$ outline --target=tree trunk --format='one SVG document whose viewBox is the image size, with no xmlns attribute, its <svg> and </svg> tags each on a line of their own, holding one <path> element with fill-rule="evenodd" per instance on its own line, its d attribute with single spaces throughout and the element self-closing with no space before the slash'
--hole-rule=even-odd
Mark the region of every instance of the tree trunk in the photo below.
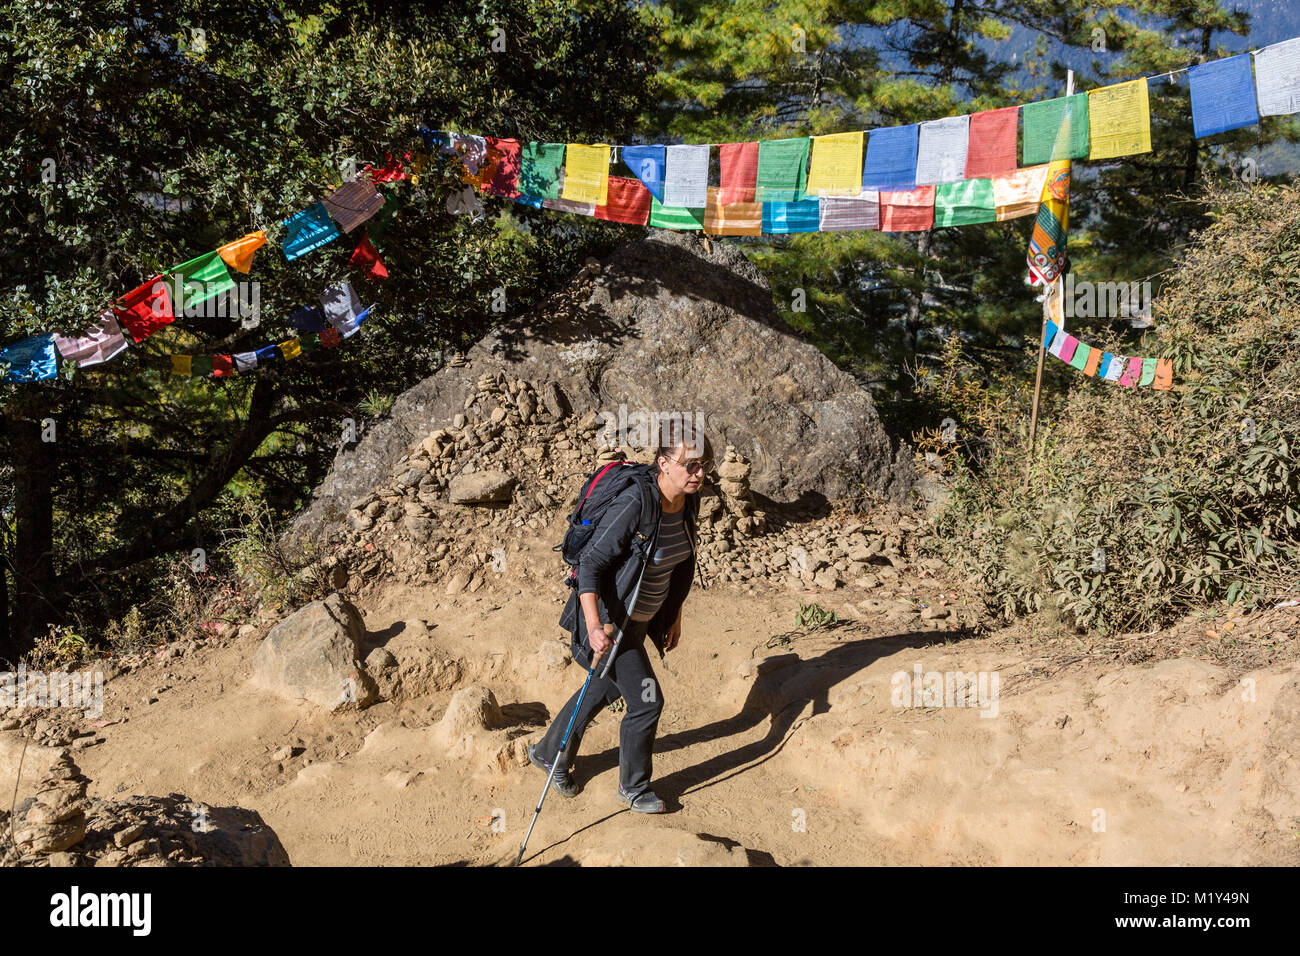
<svg viewBox="0 0 1300 956">
<path fill-rule="evenodd" d="M 58 608 L 62 606 L 55 572 L 53 552 L 53 495 L 56 472 L 56 441 L 42 441 L 42 423 L 46 409 L 40 402 L 34 402 L 10 419 L 10 439 L 14 457 L 15 526 L 16 530 L 12 561 L 15 590 L 15 605 L 7 653 L 17 656 L 28 651 L 58 617 Z"/>
</svg>

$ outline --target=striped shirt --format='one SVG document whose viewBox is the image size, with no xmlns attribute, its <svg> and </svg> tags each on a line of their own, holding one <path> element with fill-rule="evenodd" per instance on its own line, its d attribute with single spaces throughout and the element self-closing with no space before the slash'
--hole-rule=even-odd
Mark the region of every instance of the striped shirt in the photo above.
<svg viewBox="0 0 1300 956">
<path fill-rule="evenodd" d="M 667 596 L 672 573 L 675 567 L 690 556 L 692 549 L 688 538 L 684 520 L 686 509 L 684 505 L 675 513 L 662 512 L 655 551 L 645 569 L 635 609 L 630 617 L 635 621 L 649 620 L 659 610 Z"/>
</svg>

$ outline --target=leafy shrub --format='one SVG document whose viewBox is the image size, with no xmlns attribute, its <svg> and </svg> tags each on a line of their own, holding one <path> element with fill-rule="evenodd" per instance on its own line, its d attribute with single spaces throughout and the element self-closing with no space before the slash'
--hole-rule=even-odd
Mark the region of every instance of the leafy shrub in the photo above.
<svg viewBox="0 0 1300 956">
<path fill-rule="evenodd" d="M 999 405 L 989 385 L 953 397 L 981 427 L 969 430 L 977 450 L 962 452 L 967 468 L 959 472 L 938 522 L 938 554 L 965 572 L 990 609 L 1008 616 L 1051 607 L 1076 626 L 1108 632 L 1159 627 L 1190 611 L 1219 601 L 1252 608 L 1295 590 L 1300 580 L 1300 369 L 1300 198 L 1295 187 L 1209 188 L 1206 200 L 1214 222 L 1196 240 L 1154 306 L 1158 327 L 1134 343 L 1109 330 L 1089 331 L 1087 342 L 1121 354 L 1172 358 L 1174 389 L 1125 388 L 1071 371 L 1065 393 L 1046 402 L 1039 424 L 1039 447 L 1026 476 L 1027 417 L 1022 401 Z"/>
</svg>

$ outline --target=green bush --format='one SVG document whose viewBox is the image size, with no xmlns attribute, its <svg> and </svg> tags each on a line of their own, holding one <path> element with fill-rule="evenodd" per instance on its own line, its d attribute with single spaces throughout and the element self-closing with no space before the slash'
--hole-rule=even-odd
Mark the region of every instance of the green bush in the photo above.
<svg viewBox="0 0 1300 956">
<path fill-rule="evenodd" d="M 979 427 L 939 519 L 937 553 L 964 572 L 990 609 L 1007 616 L 1054 607 L 1068 623 L 1105 633 L 1154 628 L 1217 601 L 1251 608 L 1295 591 L 1300 581 L 1300 392 L 1300 202 L 1293 186 L 1212 187 L 1205 198 L 1214 223 L 1198 236 L 1153 307 L 1158 326 L 1135 341 L 1105 328 L 1078 332 L 1088 342 L 1116 353 L 1173 359 L 1174 389 L 1125 388 L 1069 370 L 1065 393 L 1047 399 L 1039 426 L 1038 450 L 1026 477 L 1027 416 L 1023 401 L 997 404 L 991 386 L 955 396 Z"/>
</svg>

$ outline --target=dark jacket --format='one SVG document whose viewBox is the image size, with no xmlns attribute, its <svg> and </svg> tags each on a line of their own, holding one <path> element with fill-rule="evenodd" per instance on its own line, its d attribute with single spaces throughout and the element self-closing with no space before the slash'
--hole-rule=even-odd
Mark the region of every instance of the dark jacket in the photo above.
<svg viewBox="0 0 1300 956">
<path fill-rule="evenodd" d="M 640 479 L 611 502 L 583 555 L 578 570 L 578 585 L 572 592 L 559 622 L 560 627 L 570 632 L 573 657 L 581 666 L 590 667 L 591 657 L 585 618 L 580 602 L 581 593 L 597 593 L 601 621 L 615 623 L 615 639 L 629 623 L 632 595 L 637 591 L 657 538 L 662 506 L 656 471 L 650 467 Z M 663 641 L 691 588 L 696 571 L 696 547 L 699 505 L 699 494 L 686 494 L 684 520 L 692 553 L 673 569 L 664 603 L 648 623 L 647 635 L 663 658 Z"/>
</svg>

